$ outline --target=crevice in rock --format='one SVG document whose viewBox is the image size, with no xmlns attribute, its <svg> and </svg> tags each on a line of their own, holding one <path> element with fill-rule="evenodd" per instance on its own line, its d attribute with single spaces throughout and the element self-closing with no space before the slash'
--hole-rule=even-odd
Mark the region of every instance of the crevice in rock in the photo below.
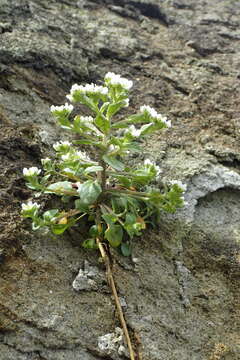
<svg viewBox="0 0 240 360">
<path fill-rule="evenodd" d="M 189 91 L 181 86 L 179 84 L 176 80 L 169 78 L 171 77 L 164 76 L 160 76 L 162 79 L 171 84 L 174 88 L 176 90 L 180 92 L 184 95 L 188 96 L 189 95 Z"/>
<path fill-rule="evenodd" d="M 125 17 L 129 17 L 135 19 L 139 18 L 135 12 L 138 11 L 140 14 L 149 18 L 158 20 L 161 23 L 167 27 L 168 27 L 169 23 L 169 22 L 165 13 L 161 10 L 159 6 L 153 3 L 143 3 L 139 1 L 117 0 L 102 0 L 103 4 L 108 5 L 110 10 L 119 14 Z"/>
</svg>

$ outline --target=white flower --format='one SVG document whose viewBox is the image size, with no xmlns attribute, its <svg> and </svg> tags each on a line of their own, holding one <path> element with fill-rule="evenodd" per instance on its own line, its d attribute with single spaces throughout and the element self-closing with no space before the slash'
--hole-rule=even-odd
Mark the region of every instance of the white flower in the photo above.
<svg viewBox="0 0 240 360">
<path fill-rule="evenodd" d="M 126 100 L 123 100 L 125 104 L 124 107 L 128 107 L 129 105 L 129 99 L 124 99 Z"/>
<path fill-rule="evenodd" d="M 146 113 L 153 118 L 157 118 L 158 114 L 155 109 L 147 105 L 144 105 L 140 107 L 140 112 L 142 113 Z"/>
<path fill-rule="evenodd" d="M 70 153 L 70 152 L 61 156 L 62 161 L 72 161 L 81 160 L 87 162 L 94 163 L 96 162 L 92 161 L 86 153 L 87 152 L 79 151 L 75 151 L 77 152 Z"/>
<path fill-rule="evenodd" d="M 23 171 L 23 175 L 26 176 L 30 177 L 31 176 L 36 176 L 40 174 L 41 170 L 41 169 L 36 168 L 38 167 L 31 167 L 29 168 L 24 168 Z"/>
<path fill-rule="evenodd" d="M 68 113 L 72 112 L 73 109 L 73 105 L 66 103 L 64 104 L 66 105 L 56 106 L 52 105 L 50 108 L 50 111 L 53 112 L 60 112 L 66 110 Z"/>
<path fill-rule="evenodd" d="M 182 183 L 182 181 L 178 180 L 171 180 L 168 182 L 172 185 L 178 185 L 182 190 L 184 193 L 187 189 L 187 185 Z"/>
<path fill-rule="evenodd" d="M 133 83 L 132 81 L 122 77 L 120 75 L 110 72 L 108 72 L 105 76 L 105 81 L 111 85 L 118 85 L 122 86 L 125 90 L 129 90 L 132 87 Z"/>
<path fill-rule="evenodd" d="M 141 134 L 141 129 L 137 129 L 134 125 L 131 125 L 127 130 L 126 128 L 125 133 L 129 133 L 134 137 L 139 137 Z"/>
<path fill-rule="evenodd" d="M 72 159 L 72 154 L 70 153 L 69 153 L 62 155 L 61 158 L 63 161 L 71 161 Z"/>
<path fill-rule="evenodd" d="M 66 96 L 68 100 L 73 101 L 74 94 L 76 91 L 81 93 L 84 94 L 89 95 L 96 94 L 107 95 L 108 91 L 108 89 L 107 87 L 99 86 L 95 84 L 91 83 L 91 84 L 82 85 L 74 84 L 71 89 L 70 92 L 70 94 Z"/>
<path fill-rule="evenodd" d="M 116 152 L 120 150 L 120 147 L 117 145 L 110 144 L 109 149 L 108 147 L 108 151 L 112 153 L 112 152 Z"/>
<path fill-rule="evenodd" d="M 144 113 L 151 117 L 154 120 L 163 122 L 167 127 L 170 127 L 171 125 L 171 121 L 169 120 L 167 120 L 167 118 L 161 114 L 158 114 L 157 111 L 153 108 L 147 105 L 144 105 L 140 107 L 140 112 L 144 114 Z"/>
<path fill-rule="evenodd" d="M 93 118 L 92 116 L 81 116 L 81 121 L 84 123 L 88 124 L 92 124 L 94 119 Z"/>
<path fill-rule="evenodd" d="M 161 168 L 157 165 L 155 165 L 156 175 L 157 176 L 159 176 L 162 172 Z"/>
<path fill-rule="evenodd" d="M 144 161 L 144 165 L 148 165 L 153 166 L 151 165 L 155 166 L 155 164 L 154 163 L 149 160 L 151 159 L 145 159 Z"/>
<path fill-rule="evenodd" d="M 68 148 L 72 146 L 72 144 L 68 141 L 62 141 L 58 142 L 54 144 L 53 145 L 54 150 L 56 151 L 60 151 L 64 148 Z"/>
<path fill-rule="evenodd" d="M 40 205 L 35 202 L 33 203 L 32 201 L 28 201 L 28 203 L 23 203 L 22 206 L 22 211 L 29 211 L 33 210 L 37 211 L 40 207 Z"/>
<path fill-rule="evenodd" d="M 156 119 L 161 121 L 161 122 L 165 123 L 167 127 L 171 127 L 171 120 L 167 120 L 167 117 L 162 115 L 163 114 L 157 114 L 157 118 Z"/>
<path fill-rule="evenodd" d="M 75 174 L 75 171 L 69 168 L 64 168 L 63 171 L 65 173 L 71 174 Z"/>
<path fill-rule="evenodd" d="M 77 151 L 75 154 L 75 156 L 79 158 L 84 161 L 92 162 L 92 161 L 86 153 L 86 152 L 81 151 Z"/>
<path fill-rule="evenodd" d="M 41 162 L 43 166 L 49 163 L 50 161 L 51 163 L 51 159 L 47 157 L 48 158 L 41 159 Z"/>
<path fill-rule="evenodd" d="M 150 161 L 150 159 L 145 159 L 144 161 L 144 165 L 148 167 L 154 167 L 154 168 L 156 172 L 156 176 L 160 176 L 159 175 L 162 171 L 159 166 L 155 164 L 156 163 Z"/>
</svg>

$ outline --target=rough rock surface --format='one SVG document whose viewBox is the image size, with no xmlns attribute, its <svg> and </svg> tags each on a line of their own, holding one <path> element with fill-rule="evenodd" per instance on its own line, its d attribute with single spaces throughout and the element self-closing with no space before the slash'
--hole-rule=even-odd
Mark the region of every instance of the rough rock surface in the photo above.
<svg viewBox="0 0 240 360">
<path fill-rule="evenodd" d="M 56 126 L 49 112 L 49 105 L 59 105 L 65 102 L 65 94 L 73 83 L 99 81 L 107 71 L 114 71 L 135 81 L 129 111 L 134 111 L 143 103 L 151 105 L 172 119 L 173 128 L 147 141 L 143 156 L 152 157 L 162 166 L 164 177 L 184 180 L 188 185 L 186 196 L 189 205 L 173 218 L 165 217 L 156 232 L 146 232 L 143 239 L 135 243 L 134 254 L 135 262 L 119 258 L 114 269 L 121 297 L 126 300 L 125 313 L 133 338 L 140 340 L 139 349 L 143 360 L 240 360 L 239 332 L 240 328 L 239 282 L 240 276 L 240 227 L 239 223 L 240 197 L 240 111 L 239 102 L 240 0 L 76 0 L 0 0 L 0 156 L 1 162 L 0 187 L 0 309 L 0 360 L 75 360 L 118 359 L 119 354 L 105 354 L 98 346 L 98 339 L 113 332 L 118 325 L 111 296 L 105 287 L 88 288 L 79 292 L 72 290 L 72 284 L 87 258 L 90 266 L 99 267 L 96 254 L 87 253 L 79 246 L 83 235 L 71 232 L 57 239 L 45 234 L 31 232 L 28 223 L 22 221 L 19 215 L 21 202 L 31 198 L 31 192 L 24 186 L 22 167 L 39 166 L 41 157 L 51 154 L 51 143 L 64 135 Z"/>
</svg>

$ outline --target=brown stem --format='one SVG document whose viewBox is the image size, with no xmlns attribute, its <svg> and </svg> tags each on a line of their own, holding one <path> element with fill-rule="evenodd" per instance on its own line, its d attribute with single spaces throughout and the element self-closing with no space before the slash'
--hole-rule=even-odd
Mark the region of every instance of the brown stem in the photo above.
<svg viewBox="0 0 240 360">
<path fill-rule="evenodd" d="M 102 257 L 105 263 L 106 269 L 106 274 L 108 281 L 110 287 L 111 287 L 115 302 L 117 310 L 121 324 L 127 343 L 131 360 L 135 360 L 135 355 L 133 350 L 132 345 L 127 327 L 124 317 L 121 304 L 120 303 L 115 284 L 110 264 L 109 258 L 100 239 L 98 237 L 97 239 L 97 244 L 99 248 Z"/>
</svg>

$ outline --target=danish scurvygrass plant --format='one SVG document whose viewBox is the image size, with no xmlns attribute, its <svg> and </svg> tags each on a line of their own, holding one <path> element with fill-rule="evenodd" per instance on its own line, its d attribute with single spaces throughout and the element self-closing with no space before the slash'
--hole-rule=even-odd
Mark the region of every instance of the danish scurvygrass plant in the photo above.
<svg viewBox="0 0 240 360">
<path fill-rule="evenodd" d="M 55 159 L 46 158 L 42 160 L 43 170 L 33 167 L 28 169 L 24 168 L 23 173 L 29 188 L 41 193 L 53 194 L 61 197 L 63 204 L 62 208 L 51 209 L 41 213 L 39 204 L 31 201 L 22 205 L 22 217 L 31 218 L 33 231 L 43 227 L 48 227 L 54 234 L 59 235 L 72 226 L 76 226 L 81 218 L 86 217 L 89 222 L 89 237 L 83 241 L 84 248 L 99 249 L 106 263 L 109 281 L 114 292 L 114 283 L 110 269 L 109 259 L 106 252 L 108 246 L 119 249 L 123 255 L 127 256 L 131 254 L 131 239 L 136 236 L 140 236 L 147 223 L 154 213 L 160 211 L 173 212 L 184 204 L 183 194 L 186 187 L 179 181 L 172 181 L 160 187 L 155 184 L 161 173 L 159 166 L 147 159 L 140 164 L 130 166 L 127 160 L 130 152 L 141 152 L 140 139 L 170 126 L 171 122 L 148 105 L 141 106 L 138 113 L 122 118 L 118 117 L 114 121 L 114 116 L 129 105 L 129 91 L 132 86 L 132 81 L 110 72 L 105 75 L 103 86 L 93 84 L 79 85 L 73 85 L 67 99 L 71 102 L 61 106 L 51 106 L 51 111 L 61 128 L 78 135 L 78 140 L 68 141 L 60 141 L 53 145 L 56 155 Z M 92 116 L 72 115 L 74 104 L 83 104 L 91 110 Z M 89 154 L 80 149 L 82 145 L 89 148 Z M 66 209 L 68 203 L 75 206 Z M 128 340 L 129 350 L 131 355 L 131 345 Z M 121 319 L 121 308 L 119 314 Z M 89 155 L 94 153 L 94 157 Z"/>
<path fill-rule="evenodd" d="M 133 82 L 112 73 L 106 73 L 104 86 L 98 86 L 94 84 L 80 85 L 73 85 L 70 93 L 67 97 L 73 104 L 80 103 L 86 105 L 92 112 L 93 116 L 86 116 L 78 115 L 71 119 L 72 105 L 67 103 L 62 106 L 52 106 L 51 111 L 58 123 L 63 129 L 79 135 L 79 139 L 72 142 L 61 141 L 53 145 L 56 155 L 56 159 L 52 160 L 48 158 L 42 159 L 43 172 L 44 176 L 40 176 L 41 170 L 35 167 L 23 170 L 23 174 L 27 182 L 28 187 L 38 192 L 59 195 L 64 202 L 64 209 L 52 209 L 40 214 L 38 204 L 30 202 L 22 205 L 22 216 L 32 218 L 33 230 L 48 226 L 54 234 L 62 234 L 68 227 L 76 225 L 80 218 L 85 216 L 93 223 L 98 212 L 98 224 L 93 224 L 89 229 L 89 238 L 82 243 L 85 248 L 97 248 L 96 238 L 100 237 L 112 247 L 120 248 L 123 255 L 129 255 L 131 250 L 130 240 L 135 236 L 139 236 L 146 226 L 146 222 L 154 212 L 164 211 L 173 212 L 184 204 L 183 195 L 185 188 L 180 182 L 171 181 L 160 189 L 152 184 L 161 174 L 160 168 L 147 158 L 142 164 L 131 166 L 124 162 L 124 158 L 128 157 L 130 152 L 140 152 L 140 146 L 138 139 L 170 126 L 170 121 L 149 106 L 143 105 L 138 113 L 116 121 L 112 118 L 123 108 L 127 107 L 129 102 L 128 95 Z M 84 144 L 95 150 L 96 155 L 94 159 L 78 148 Z M 66 200 L 74 199 L 75 208 L 66 210 Z"/>
</svg>

